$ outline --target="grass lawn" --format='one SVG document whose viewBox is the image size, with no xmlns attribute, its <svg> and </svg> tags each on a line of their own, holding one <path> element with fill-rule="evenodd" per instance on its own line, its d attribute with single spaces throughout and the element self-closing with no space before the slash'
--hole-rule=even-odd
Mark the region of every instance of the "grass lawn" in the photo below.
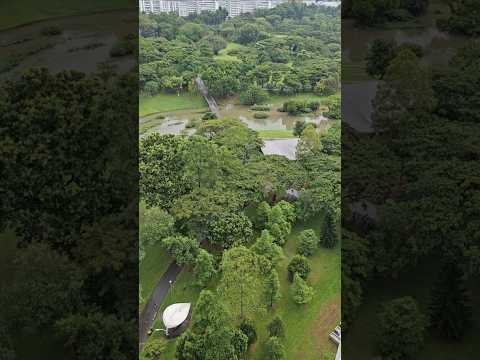
<svg viewBox="0 0 480 360">
<path fill-rule="evenodd" d="M 132 8 L 134 2 L 130 0 L 83 0 L 81 1 L 49 0 L 40 1 L 36 0 L 27 0 L 23 1 L 0 1 L 0 29 L 3 29 L 41 20 L 62 16 L 67 16 L 113 9 Z"/>
<path fill-rule="evenodd" d="M 146 249 L 146 255 L 142 262 L 141 261 L 139 272 L 140 282 L 142 286 L 144 302 L 146 302 L 152 293 L 159 280 L 173 260 L 172 259 L 161 245 L 161 242 L 157 242 L 155 245 L 151 246 Z M 144 303 L 140 303 L 140 307 L 143 308 Z"/>
<path fill-rule="evenodd" d="M 218 55 L 214 56 L 215 61 L 216 60 L 225 61 L 240 61 L 240 60 L 237 56 L 228 55 L 228 52 L 232 50 L 240 50 L 245 47 L 237 43 L 229 42 L 226 48 L 219 51 Z"/>
<path fill-rule="evenodd" d="M 376 339 L 378 335 L 376 326 L 378 314 L 382 307 L 382 303 L 399 297 L 408 296 L 414 297 L 419 303 L 421 310 L 426 313 L 430 297 L 431 288 L 439 269 L 437 259 L 422 261 L 421 265 L 396 279 L 394 285 L 391 280 L 378 280 L 366 289 L 365 298 L 358 312 L 358 316 L 344 337 L 343 355 L 347 358 L 354 358 L 360 360 L 371 360 L 376 354 Z M 446 342 L 427 334 L 425 345 L 415 359 L 420 360 L 443 360 L 474 359 L 476 354 L 480 353 L 480 343 L 477 338 L 480 331 L 480 323 L 477 322 L 461 342 Z M 480 319 L 480 279 L 474 279 L 469 286 L 472 299 L 473 319 Z"/>
<path fill-rule="evenodd" d="M 267 139 L 290 138 L 294 138 L 293 131 L 291 130 L 258 130 L 259 137 Z"/>
<path fill-rule="evenodd" d="M 286 352 L 286 360 L 319 360 L 321 354 L 335 353 L 336 349 L 329 339 L 329 334 L 340 321 L 340 294 L 341 288 L 340 273 L 341 269 L 340 260 L 341 251 L 339 244 L 335 249 L 331 250 L 320 248 L 310 259 L 312 270 L 308 278 L 308 283 L 314 287 L 315 293 L 312 303 L 302 306 L 295 304 L 290 296 L 290 283 L 287 277 L 287 266 L 290 260 L 295 254 L 298 234 L 303 230 L 311 228 L 319 233 L 321 225 L 319 220 L 313 220 L 303 224 L 296 224 L 284 248 L 286 257 L 278 266 L 282 297 L 278 304 L 274 306 L 273 312 L 269 312 L 266 316 L 256 321 L 259 338 L 251 350 L 250 359 L 264 359 L 264 345 L 268 338 L 266 327 L 276 313 L 280 315 L 284 322 L 286 333 L 284 344 Z"/>
<path fill-rule="evenodd" d="M 139 116 L 142 117 L 150 114 L 171 111 L 202 108 L 207 106 L 203 98 L 200 94 L 184 93 L 180 93 L 180 95 L 174 94 L 168 94 L 162 93 L 150 97 L 144 96 L 140 96 L 139 101 Z"/>
</svg>

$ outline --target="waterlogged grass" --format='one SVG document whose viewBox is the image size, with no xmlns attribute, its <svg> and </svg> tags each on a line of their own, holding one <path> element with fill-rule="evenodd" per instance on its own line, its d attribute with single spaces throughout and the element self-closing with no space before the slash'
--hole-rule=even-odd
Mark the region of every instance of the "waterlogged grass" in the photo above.
<svg viewBox="0 0 480 360">
<path fill-rule="evenodd" d="M 259 130 L 258 133 L 259 137 L 266 139 L 277 139 L 290 138 L 294 138 L 293 131 L 291 130 Z"/>
<path fill-rule="evenodd" d="M 28 23 L 56 17 L 90 13 L 108 10 L 127 8 L 132 8 L 133 2 L 130 0 L 88 0 L 76 1 L 54 0 L 48 0 L 40 1 L 36 0 L 10 1 L 0 1 L 0 29 L 4 29 Z"/>
<path fill-rule="evenodd" d="M 171 111 L 192 109 L 203 108 L 207 106 L 203 98 L 198 94 L 189 93 L 169 94 L 162 93 L 154 96 L 140 96 L 139 101 L 139 115 L 140 117 L 156 113 Z"/>
</svg>

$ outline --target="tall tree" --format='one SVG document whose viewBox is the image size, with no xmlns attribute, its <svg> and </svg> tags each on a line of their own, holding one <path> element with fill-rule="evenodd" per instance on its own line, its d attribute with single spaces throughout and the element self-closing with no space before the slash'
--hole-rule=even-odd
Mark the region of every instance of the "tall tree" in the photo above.
<svg viewBox="0 0 480 360">
<path fill-rule="evenodd" d="M 295 273 L 293 282 L 290 289 L 292 297 L 295 303 L 300 304 L 307 304 L 312 300 L 314 291 L 312 287 L 308 286 L 308 284 L 300 277 L 298 273 Z"/>
<path fill-rule="evenodd" d="M 197 285 L 203 287 L 207 285 L 208 283 L 216 273 L 214 256 L 207 251 L 203 249 L 199 249 L 195 262 L 194 273 Z"/>
<path fill-rule="evenodd" d="M 430 304 L 429 308 L 430 312 L 430 324 L 432 328 L 442 336 L 454 340 L 460 340 L 472 324 L 472 310 L 465 282 L 465 275 L 458 264 L 448 261 L 443 267 L 440 273 L 432 291 Z"/>
<path fill-rule="evenodd" d="M 327 210 L 322 228 L 321 244 L 327 248 L 334 248 L 338 241 L 338 237 L 335 223 L 333 215 L 331 211 Z"/>
<path fill-rule="evenodd" d="M 273 268 L 265 280 L 264 285 L 264 292 L 267 305 L 271 308 L 276 301 L 280 298 L 280 283 L 277 271 Z"/>
<path fill-rule="evenodd" d="M 263 288 L 262 277 L 257 256 L 253 251 L 243 246 L 239 246 L 228 250 L 223 253 L 221 268 L 222 276 L 218 290 L 225 302 L 237 318 L 242 319 L 262 309 L 263 299 Z"/>
</svg>

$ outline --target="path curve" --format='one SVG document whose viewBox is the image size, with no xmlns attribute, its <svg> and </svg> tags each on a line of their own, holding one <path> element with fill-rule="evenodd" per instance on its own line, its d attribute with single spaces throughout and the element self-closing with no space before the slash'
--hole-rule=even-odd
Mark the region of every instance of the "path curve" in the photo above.
<svg viewBox="0 0 480 360">
<path fill-rule="evenodd" d="M 170 288 L 170 280 L 173 284 L 177 276 L 181 271 L 183 269 L 174 262 L 172 262 L 165 273 L 163 274 L 143 310 L 140 316 L 139 323 L 139 349 L 141 350 L 148 337 L 148 332 L 154 322 L 156 315 Z"/>
</svg>

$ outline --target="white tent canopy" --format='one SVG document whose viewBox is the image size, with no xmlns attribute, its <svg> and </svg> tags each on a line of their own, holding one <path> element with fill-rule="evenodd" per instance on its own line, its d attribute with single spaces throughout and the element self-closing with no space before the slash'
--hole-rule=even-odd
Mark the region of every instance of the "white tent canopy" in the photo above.
<svg viewBox="0 0 480 360">
<path fill-rule="evenodd" d="M 173 304 L 167 307 L 164 311 L 162 317 L 163 322 L 166 328 L 169 329 L 175 328 L 182 324 L 187 318 L 191 307 L 191 303 L 176 303 L 178 304 Z"/>
</svg>

